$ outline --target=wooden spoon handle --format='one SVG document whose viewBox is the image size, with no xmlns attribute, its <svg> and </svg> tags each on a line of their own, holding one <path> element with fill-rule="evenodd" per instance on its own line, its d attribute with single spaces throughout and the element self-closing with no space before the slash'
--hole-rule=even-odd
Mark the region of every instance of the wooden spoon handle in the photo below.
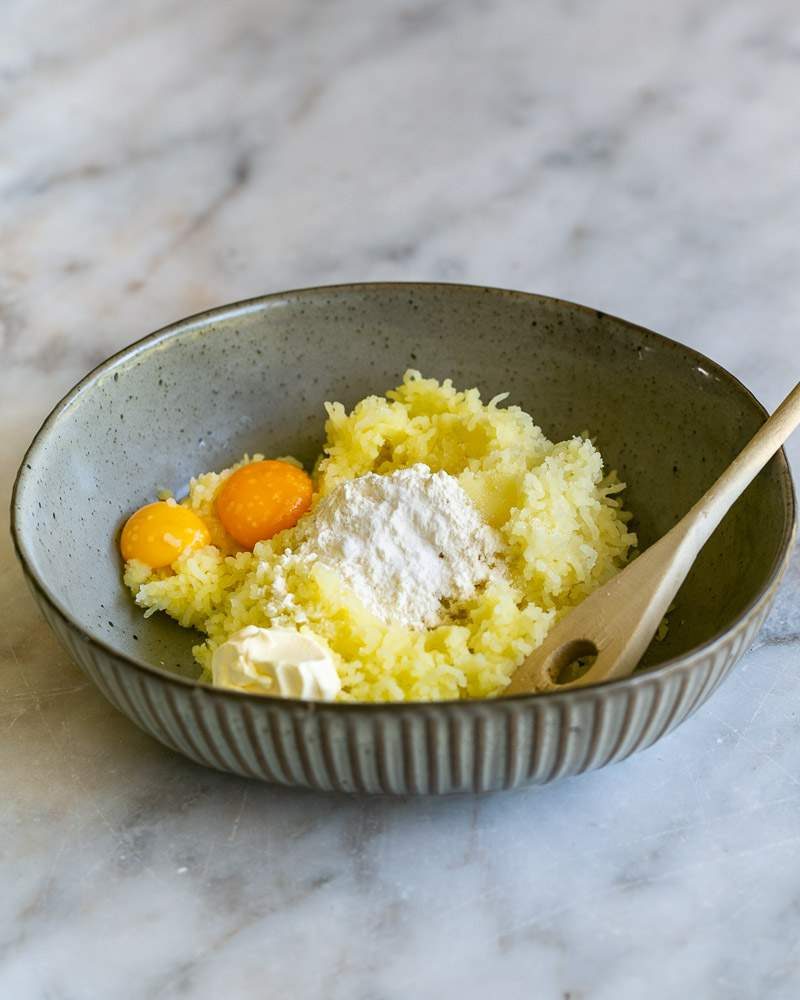
<svg viewBox="0 0 800 1000">
<path fill-rule="evenodd" d="M 799 382 L 719 478 L 704 495 L 691 509 L 683 519 L 698 553 L 736 500 L 760 471 L 800 424 L 800 384 Z"/>
</svg>

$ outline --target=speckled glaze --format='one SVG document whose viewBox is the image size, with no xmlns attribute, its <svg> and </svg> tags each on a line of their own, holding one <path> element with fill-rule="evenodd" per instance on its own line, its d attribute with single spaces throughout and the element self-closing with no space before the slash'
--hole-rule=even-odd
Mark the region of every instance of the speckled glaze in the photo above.
<svg viewBox="0 0 800 1000">
<path fill-rule="evenodd" d="M 738 502 L 704 551 L 679 594 L 667 639 L 652 646 L 635 677 L 575 692 L 477 702 L 403 705 L 319 705 L 219 691 L 200 683 L 190 649 L 198 637 L 161 615 L 144 620 L 121 584 L 116 538 L 124 516 L 163 487 L 182 494 L 192 473 L 227 465 L 246 451 L 294 455 L 311 464 L 322 441 L 325 399 L 347 404 L 394 385 L 408 366 L 464 386 L 478 385 L 486 398 L 506 390 L 555 439 L 590 429 L 610 466 L 629 484 L 626 496 L 643 546 L 655 540 L 686 512 L 763 421 L 765 411 L 736 379 L 705 357 L 640 327 L 571 303 L 523 293 L 457 285 L 379 284 L 321 288 L 274 295 L 210 311 L 159 331 L 101 365 L 63 399 L 41 428 L 21 466 L 12 501 L 12 529 L 19 556 L 43 614 L 79 664 L 115 706 L 163 743 L 210 767 L 280 783 L 323 789 L 393 794 L 486 791 L 544 782 L 607 764 L 655 742 L 703 703 L 750 643 L 767 613 L 788 558 L 794 527 L 794 497 L 785 457 L 779 453 Z"/>
</svg>

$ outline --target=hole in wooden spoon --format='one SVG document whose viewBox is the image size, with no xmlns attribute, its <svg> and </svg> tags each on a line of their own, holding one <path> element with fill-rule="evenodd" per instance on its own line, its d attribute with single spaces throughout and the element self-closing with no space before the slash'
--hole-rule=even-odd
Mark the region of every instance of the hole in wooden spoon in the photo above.
<svg viewBox="0 0 800 1000">
<path fill-rule="evenodd" d="M 556 685 L 563 685 L 577 680 L 585 674 L 597 659 L 598 651 L 596 645 L 589 640 L 574 640 L 567 643 L 554 654 L 550 667 L 550 675 Z"/>
</svg>

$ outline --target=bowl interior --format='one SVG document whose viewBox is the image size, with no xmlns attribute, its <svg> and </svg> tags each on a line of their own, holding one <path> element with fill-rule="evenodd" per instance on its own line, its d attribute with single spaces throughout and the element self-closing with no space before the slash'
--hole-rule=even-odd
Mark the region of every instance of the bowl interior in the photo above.
<svg viewBox="0 0 800 1000">
<path fill-rule="evenodd" d="M 644 547 L 659 537 L 687 511 L 763 421 L 763 410 L 725 370 L 682 346 L 607 315 L 548 298 L 479 288 L 441 285 L 365 285 L 290 293 L 223 309 L 180 323 L 119 355 L 92 375 L 54 412 L 25 461 L 15 498 L 17 536 L 22 555 L 49 594 L 86 632 L 135 660 L 193 677 L 198 674 L 190 650 L 199 637 L 158 614 L 145 621 L 121 583 L 117 539 L 124 517 L 165 487 L 182 496 L 192 474 L 226 466 L 246 452 L 295 455 L 310 466 L 322 442 L 326 399 L 347 404 L 395 385 L 409 366 L 464 387 L 479 386 L 485 399 L 506 391 L 556 440 L 588 429 L 628 487 L 625 496 Z M 774 459 L 732 510 L 702 554 L 677 598 L 666 640 L 652 645 L 644 664 L 651 666 L 686 652 L 723 631 L 761 592 L 779 560 L 793 506 L 784 459 Z"/>
</svg>

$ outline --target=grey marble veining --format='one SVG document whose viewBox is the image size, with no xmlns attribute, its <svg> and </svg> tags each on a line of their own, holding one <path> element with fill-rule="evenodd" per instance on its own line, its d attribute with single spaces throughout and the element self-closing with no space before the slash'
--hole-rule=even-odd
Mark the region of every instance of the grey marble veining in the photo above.
<svg viewBox="0 0 800 1000">
<path fill-rule="evenodd" d="M 800 23 L 791 0 L 681 0 L 656 6 L 625 0 L 531 4 L 517 0 L 384 3 L 234 0 L 224 5 L 145 1 L 135 5 L 12 0 L 4 10 L 0 49 L 0 490 L 5 505 L 22 449 L 51 405 L 88 367 L 143 333 L 206 306 L 283 288 L 350 280 L 433 279 L 497 284 L 575 299 L 645 324 L 713 355 L 773 407 L 798 378 Z M 694 996 L 708 998 L 795 997 L 800 989 L 800 678 L 800 562 L 797 555 L 763 633 L 730 680 L 694 718 L 655 748 L 614 767 L 547 788 L 480 799 L 366 802 L 276 790 L 205 771 L 159 747 L 112 710 L 61 652 L 32 606 L 4 535 L 0 540 L 0 874 L 0 996 L 57 1000 L 249 996 L 375 1000 L 441 996 L 608 1000 Z"/>
</svg>

